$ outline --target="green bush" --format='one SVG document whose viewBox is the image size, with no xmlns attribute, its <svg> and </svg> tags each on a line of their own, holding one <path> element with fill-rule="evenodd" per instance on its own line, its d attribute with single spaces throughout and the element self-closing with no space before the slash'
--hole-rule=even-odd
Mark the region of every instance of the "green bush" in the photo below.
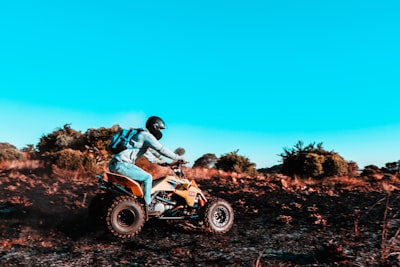
<svg viewBox="0 0 400 267">
<path fill-rule="evenodd" d="M 84 169 L 89 171 L 94 169 L 96 164 L 95 165 L 95 160 L 87 155 L 78 150 L 69 149 L 65 149 L 55 153 L 53 159 L 54 157 L 54 164 L 58 167 L 62 169 L 75 170 Z"/>
<path fill-rule="evenodd" d="M 108 145 L 113 135 L 121 129 L 122 128 L 118 125 L 114 125 L 113 127 L 109 128 L 102 127 L 98 129 L 91 128 L 86 131 L 83 136 L 84 142 L 85 140 L 84 145 L 91 148 L 95 150 L 107 150 Z"/>
<path fill-rule="evenodd" d="M 361 176 L 368 176 L 376 174 L 382 174 L 382 172 L 380 168 L 378 166 L 374 165 L 368 165 L 366 166 L 365 166 L 361 174 Z"/>
<path fill-rule="evenodd" d="M 107 149 L 107 147 L 114 133 L 121 129 L 120 125 L 115 125 L 111 128 L 102 127 L 98 129 L 88 129 L 84 134 L 71 128 L 69 124 L 65 124 L 63 128 L 60 128 L 47 135 L 43 136 L 37 146 L 38 151 L 42 157 L 60 168 L 74 170 L 82 168 L 89 170 L 94 169 L 96 164 L 104 164 L 111 156 Z"/>
<path fill-rule="evenodd" d="M 18 160 L 22 160 L 26 159 L 25 155 L 15 147 L 15 146 L 8 143 L 0 143 L 0 162 L 5 161 Z"/>
<path fill-rule="evenodd" d="M 286 175 L 293 176 L 297 175 L 303 177 L 307 177 L 318 178 L 332 176 L 343 176 L 349 174 L 349 167 L 347 162 L 337 153 L 323 149 L 322 143 L 317 144 L 313 143 L 306 146 L 300 141 L 291 149 L 284 149 L 284 153 L 280 155 L 283 159 L 282 168 L 282 173 Z"/>
<path fill-rule="evenodd" d="M 310 152 L 305 155 L 304 156 L 304 160 L 303 164 L 304 168 L 303 174 L 306 176 L 311 177 L 319 177 L 323 175 L 324 173 L 323 165 L 324 161 L 324 156 L 319 154 Z"/>
<path fill-rule="evenodd" d="M 181 156 L 185 154 L 186 152 L 184 148 L 180 147 L 178 147 L 174 152 L 179 155 Z"/>
<path fill-rule="evenodd" d="M 215 154 L 210 153 L 206 153 L 208 154 L 205 154 L 201 157 L 197 159 L 194 163 L 193 167 L 206 168 L 210 168 L 208 169 L 214 168 L 218 159 Z"/>
<path fill-rule="evenodd" d="M 255 168 L 256 165 L 253 163 L 246 157 L 237 154 L 238 150 L 236 150 L 236 151 L 222 155 L 215 164 L 216 168 L 225 171 L 232 172 L 243 173 L 247 174 L 251 176 L 255 176 L 257 175 L 257 171 Z"/>
<path fill-rule="evenodd" d="M 54 155 L 54 164 L 58 167 L 64 169 L 75 170 L 82 169 L 84 166 L 85 158 L 83 154 L 79 150 L 75 150 L 71 149 L 68 148 L 57 152 Z"/>
<path fill-rule="evenodd" d="M 43 154 L 60 151 L 64 149 L 69 148 L 82 151 L 85 148 L 84 143 L 84 136 L 80 132 L 75 130 L 71 128 L 69 124 L 65 124 L 63 128 L 60 128 L 45 136 L 42 136 L 37 146 L 37 148 L 40 154 Z"/>
<path fill-rule="evenodd" d="M 341 176 L 348 175 L 349 173 L 349 165 L 342 157 L 335 153 L 330 154 L 332 155 L 327 155 L 323 164 L 323 167 L 325 176 Z"/>
</svg>

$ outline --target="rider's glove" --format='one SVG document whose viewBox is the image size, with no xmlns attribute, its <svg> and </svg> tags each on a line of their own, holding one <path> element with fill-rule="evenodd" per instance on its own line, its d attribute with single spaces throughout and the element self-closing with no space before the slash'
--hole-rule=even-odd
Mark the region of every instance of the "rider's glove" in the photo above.
<svg viewBox="0 0 400 267">
<path fill-rule="evenodd" d="M 182 157 L 182 158 L 179 159 L 179 161 L 180 161 L 184 164 L 190 163 L 186 160 L 186 159 Z"/>
</svg>

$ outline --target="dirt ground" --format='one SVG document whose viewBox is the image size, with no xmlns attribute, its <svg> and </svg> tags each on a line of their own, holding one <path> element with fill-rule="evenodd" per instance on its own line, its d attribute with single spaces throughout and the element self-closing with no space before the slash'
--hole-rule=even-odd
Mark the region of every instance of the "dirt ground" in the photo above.
<svg viewBox="0 0 400 267">
<path fill-rule="evenodd" d="M 267 178 L 251 178 L 225 177 L 200 178 L 196 180 L 208 197 L 220 197 L 229 201 L 235 209 L 235 222 L 231 231 L 223 235 L 214 235 L 190 224 L 170 223 L 154 220 L 148 221 L 142 231 L 131 240 L 123 242 L 89 223 L 88 214 L 88 205 L 96 193 L 100 192 L 94 175 L 85 175 L 44 167 L 37 163 L 3 167 L 0 171 L 0 266 L 382 266 L 383 261 L 388 266 L 399 266 L 398 253 L 400 249 L 397 238 L 399 226 L 398 212 L 399 207 L 397 182 L 362 178 L 333 178 L 322 181 L 300 180 L 277 175 Z"/>
</svg>

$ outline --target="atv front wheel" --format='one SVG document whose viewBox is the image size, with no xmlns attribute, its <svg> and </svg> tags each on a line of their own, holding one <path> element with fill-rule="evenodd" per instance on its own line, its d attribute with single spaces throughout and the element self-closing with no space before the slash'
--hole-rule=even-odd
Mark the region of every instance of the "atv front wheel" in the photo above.
<svg viewBox="0 0 400 267">
<path fill-rule="evenodd" d="M 139 233 L 143 226 L 145 222 L 145 213 L 143 208 L 141 204 L 135 199 L 131 197 L 127 196 L 117 196 L 113 201 L 107 213 L 106 220 L 108 228 L 113 235 L 119 238 L 125 239 L 130 238 Z"/>
<path fill-rule="evenodd" d="M 215 199 L 215 200 L 208 202 L 205 209 L 204 218 L 204 223 L 207 228 L 212 232 L 218 234 L 223 234 L 227 232 L 232 228 L 234 219 L 234 213 L 233 209 L 230 204 L 226 200 L 220 199 Z"/>
</svg>

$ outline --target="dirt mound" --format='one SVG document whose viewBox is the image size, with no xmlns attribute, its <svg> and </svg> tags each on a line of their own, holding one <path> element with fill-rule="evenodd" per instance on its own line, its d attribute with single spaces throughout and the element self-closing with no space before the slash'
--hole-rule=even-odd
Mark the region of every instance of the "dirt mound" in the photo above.
<svg viewBox="0 0 400 267">
<path fill-rule="evenodd" d="M 235 224 L 231 231 L 224 235 L 213 235 L 189 224 L 184 224 L 149 221 L 140 234 L 127 242 L 121 242 L 90 223 L 88 216 L 88 205 L 98 191 L 95 174 L 80 174 L 44 167 L 37 163 L 26 166 L 16 166 L 0 169 L 0 258 L 1 266 L 211 266 L 378 266 L 383 262 L 382 257 L 393 265 L 398 264 L 395 254 L 388 256 L 399 249 L 396 239 L 390 244 L 389 239 L 395 235 L 399 225 L 396 218 L 399 206 L 397 184 L 394 180 L 390 182 L 342 178 L 313 181 L 292 180 L 279 175 L 269 178 L 250 178 L 224 177 L 204 178 L 196 180 L 207 196 L 221 197 L 231 202 L 235 210 Z M 385 213 L 388 224 L 384 224 Z"/>
</svg>

